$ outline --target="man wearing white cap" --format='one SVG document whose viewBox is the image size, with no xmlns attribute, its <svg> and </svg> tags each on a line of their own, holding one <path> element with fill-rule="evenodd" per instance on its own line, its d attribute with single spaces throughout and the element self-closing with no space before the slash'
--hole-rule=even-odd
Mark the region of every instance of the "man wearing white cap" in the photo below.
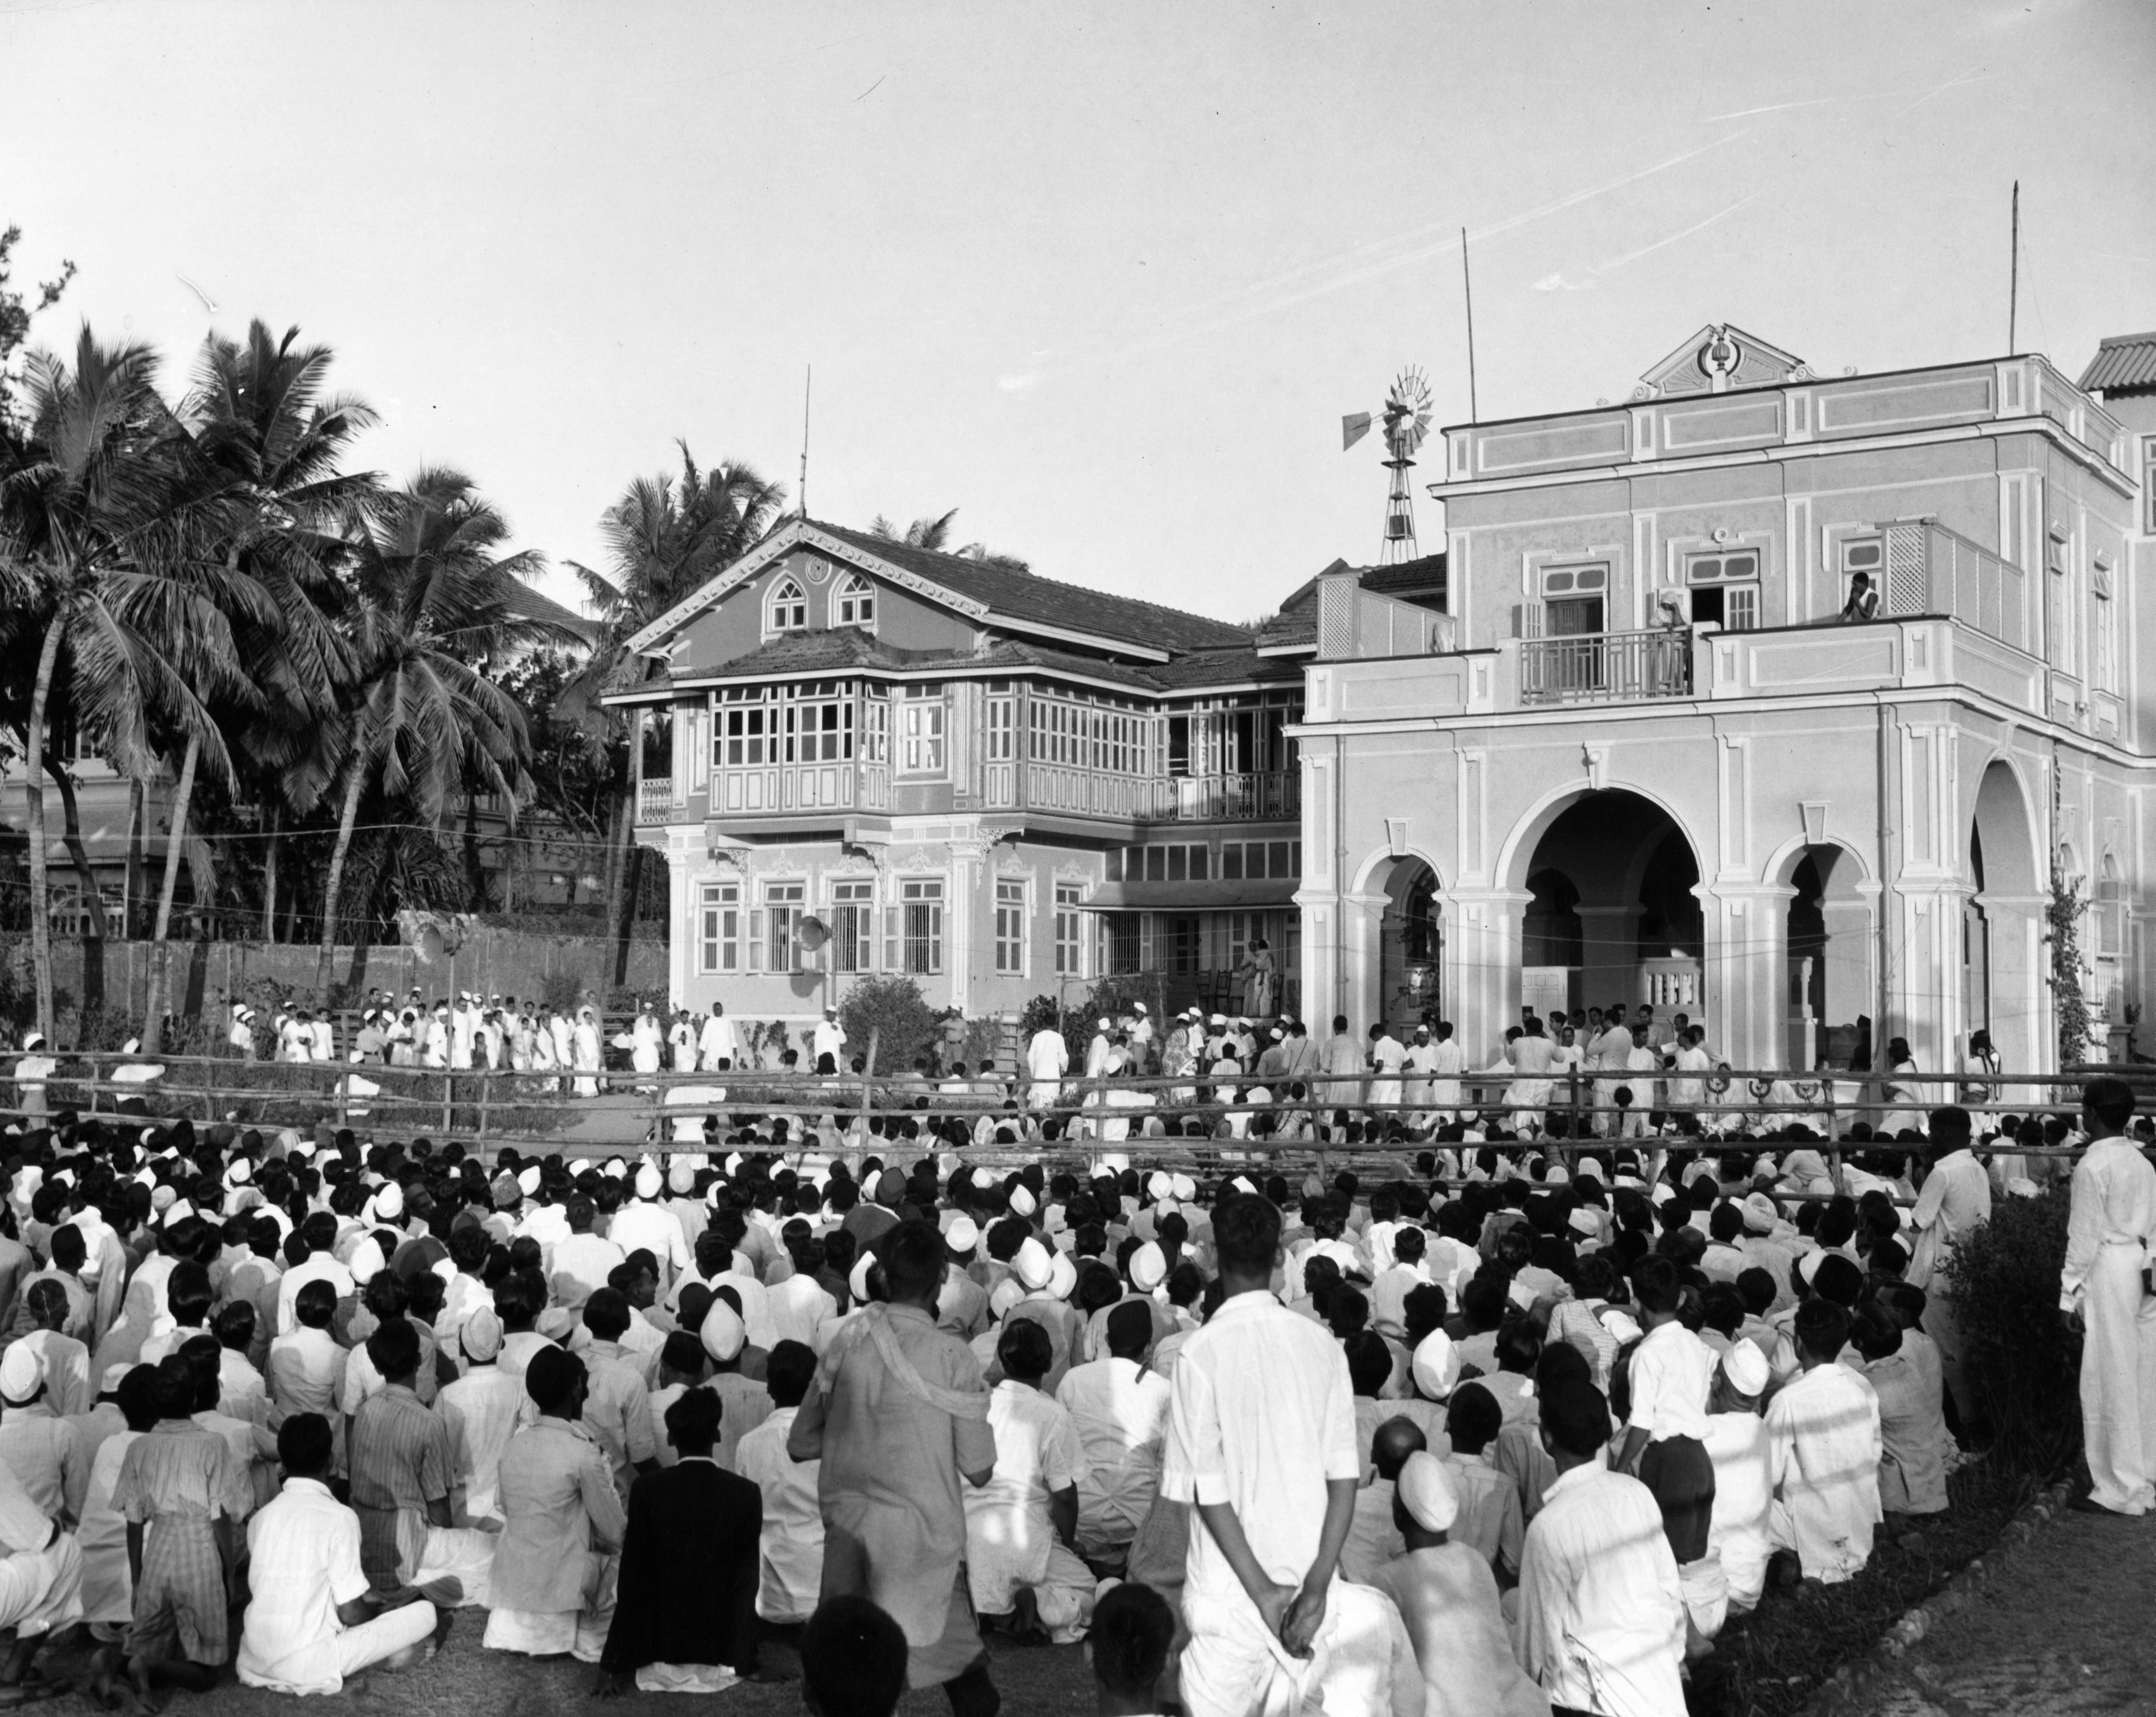
<svg viewBox="0 0 2156 1717">
<path fill-rule="evenodd" d="M 663 1299 L 675 1279 L 694 1262 L 678 1215 L 659 1202 L 665 1181 L 656 1165 L 648 1161 L 638 1167 L 631 1184 L 634 1195 L 613 1217 L 607 1238 L 620 1248 L 624 1256 L 640 1249 L 649 1250 L 660 1267 L 660 1297 Z"/>
<path fill-rule="evenodd" d="M 1741 1615 L 1755 1607 L 1762 1597 L 1772 1551 L 1771 1527 L 1773 1491 L 1769 1440 L 1758 1404 L 1769 1383 L 1772 1371 L 1765 1355 L 1749 1340 L 1738 1340 L 1719 1361 L 1704 1442 L 1714 1467 L 1716 1485 L 1708 1550 L 1719 1562 L 1726 1585 L 1727 1610 Z"/>
<path fill-rule="evenodd" d="M 1111 1020 L 1102 1017 L 1096 1023 L 1096 1033 L 1089 1045 L 1086 1059 L 1084 1077 L 1089 1080 L 1099 1078 L 1106 1069 L 1112 1044 L 1111 1034 L 1113 1028 Z"/>
<path fill-rule="evenodd" d="M 80 1522 L 88 1491 L 90 1461 L 78 1427 L 55 1415 L 48 1400 L 44 1370 L 37 1350 L 18 1340 L 0 1353 L 0 1461 L 20 1479 L 33 1504 L 69 1529 Z"/>
<path fill-rule="evenodd" d="M 837 1007 L 828 1005 L 824 1008 L 822 1017 L 814 1028 L 811 1042 L 812 1051 L 811 1065 L 815 1065 L 824 1054 L 831 1055 L 834 1066 L 842 1066 L 844 1051 L 848 1040 L 846 1033 L 839 1020 Z"/>
<path fill-rule="evenodd" d="M 47 1052 L 44 1034 L 33 1030 L 23 1038 L 23 1053 L 15 1066 L 16 1106 L 26 1118 L 41 1118 L 49 1114 L 46 1083 L 56 1070 L 59 1063 Z"/>
<path fill-rule="evenodd" d="M 1443 1461 L 1424 1451 L 1409 1456 L 1394 1485 L 1394 1520 L 1405 1542 L 1406 1552 L 1377 1571 L 1371 1583 L 1393 1600 L 1405 1625 L 1425 1684 L 1424 1717 L 1548 1717 L 1550 1698 L 1523 1673 L 1512 1648 L 1494 1575 L 1486 1560 L 1471 1547 L 1448 1538 L 1460 1509 L 1454 1476 Z"/>
<path fill-rule="evenodd" d="M 1026 1058 L 1030 1080 L 1026 1098 L 1029 1108 L 1037 1110 L 1052 1107 L 1060 1094 L 1061 1082 L 1070 1065 L 1068 1043 L 1059 1027 L 1050 1023 L 1034 1033 L 1027 1045 Z"/>
<path fill-rule="evenodd" d="M 482 1304 L 465 1320 L 458 1335 L 466 1366 L 463 1375 L 441 1389 L 435 1405 L 449 1429 L 454 1468 L 452 1499 L 454 1524 L 463 1528 L 501 1520 L 496 1481 L 501 1453 L 521 1420 L 526 1399 L 519 1377 L 503 1371 L 498 1364 L 504 1337 L 502 1324 L 490 1305 Z"/>
</svg>

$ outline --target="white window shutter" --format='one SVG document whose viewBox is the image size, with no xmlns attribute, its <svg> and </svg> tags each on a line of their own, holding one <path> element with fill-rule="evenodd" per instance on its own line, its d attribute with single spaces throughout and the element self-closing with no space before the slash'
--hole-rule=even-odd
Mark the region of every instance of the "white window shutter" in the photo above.
<svg viewBox="0 0 2156 1717">
<path fill-rule="evenodd" d="M 882 969 L 887 972 L 897 972 L 901 969 L 900 941 L 901 909 L 895 905 L 884 907 L 884 951 Z"/>
<path fill-rule="evenodd" d="M 752 908 L 748 913 L 750 948 L 748 970 L 759 972 L 766 967 L 763 951 L 766 933 L 766 911 L 761 908 Z"/>
</svg>

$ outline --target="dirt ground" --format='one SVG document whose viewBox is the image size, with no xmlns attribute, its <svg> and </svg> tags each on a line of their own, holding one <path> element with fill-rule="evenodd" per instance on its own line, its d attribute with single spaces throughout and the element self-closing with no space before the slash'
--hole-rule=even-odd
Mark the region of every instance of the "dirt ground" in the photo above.
<svg viewBox="0 0 2156 1717">
<path fill-rule="evenodd" d="M 2031 1541 L 1988 1562 L 1991 1575 L 1977 1601 L 1943 1621 L 1866 1692 L 1862 1708 L 1873 1717 L 2057 1717 L 2089 1712 L 2156 1712 L 2156 1515 L 2137 1520 L 2069 1512 L 2037 1533 Z"/>
<path fill-rule="evenodd" d="M 686 1714 L 696 1710 L 722 1710 L 727 1717 L 795 1717 L 803 1710 L 797 1658 L 783 1646 L 770 1651 L 771 1666 L 798 1678 L 779 1684 L 739 1684 L 709 1706 L 674 1695 L 634 1694 L 603 1703 L 590 1697 L 596 1669 L 566 1660 L 542 1663 L 482 1648 L 485 1612 L 461 1610 L 444 1653 L 421 1668 L 394 1674 L 372 1673 L 337 1699 L 302 1700 L 245 1688 L 230 1679 L 209 1695 L 172 1694 L 166 1709 L 177 1717 L 193 1710 L 217 1717 L 305 1717 L 306 1713 L 346 1711 L 376 1717 L 542 1717 L 573 1707 L 600 1711 Z M 1092 1682 L 1080 1647 L 1022 1648 L 993 1641 L 993 1673 L 1009 1717 L 1090 1717 L 1095 1708 Z M 901 1717 L 947 1717 L 949 1706 L 940 1689 L 910 1694 L 900 1704 Z M 88 1717 L 98 1709 L 85 1694 L 72 1694 L 31 1708 L 54 1717 Z M 90 1658 L 87 1648 L 53 1653 L 46 1667 L 57 1680 L 85 1676 Z"/>
</svg>

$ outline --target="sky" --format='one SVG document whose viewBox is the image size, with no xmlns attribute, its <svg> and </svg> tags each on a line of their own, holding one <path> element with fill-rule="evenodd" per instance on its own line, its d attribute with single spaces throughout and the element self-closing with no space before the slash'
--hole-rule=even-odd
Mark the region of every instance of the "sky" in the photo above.
<svg viewBox="0 0 2156 1717">
<path fill-rule="evenodd" d="M 850 525 L 959 510 L 956 530 L 1058 578 L 1238 620 L 1256 618 L 1333 558 L 1377 559 L 1386 478 L 1378 437 L 1342 452 L 1341 415 L 1377 407 L 1403 366 L 1428 372 L 1440 425 L 1471 418 L 1459 231 L 1472 256 L 1476 411 L 1492 418 L 1624 399 L 1643 372 L 1707 322 L 1732 322 L 1832 375 L 1995 356 L 2007 349 L 2010 185 L 2021 182 L 2020 346 L 2077 375 L 2102 334 L 2156 328 L 2156 12 L 2143 0 L 1805 0 L 1805 3 L 1433 3 L 977 6 L 912 0 L 738 4 L 0 0 L 0 223 L 21 225 L 17 286 L 73 259 L 80 275 L 34 337 L 64 345 L 80 323 L 154 342 L 175 392 L 203 335 L 259 318 L 335 348 L 336 380 L 382 413 L 360 459 L 398 479 L 435 462 L 467 470 L 555 569 L 545 587 L 573 599 L 568 560 L 601 564 L 600 516 L 632 478 L 678 467 L 677 437 L 704 463 L 743 460 L 798 495 L 805 372 L 813 364 L 808 510 Z M 1433 461 L 1417 474 L 1424 546 L 1442 542 Z"/>
</svg>

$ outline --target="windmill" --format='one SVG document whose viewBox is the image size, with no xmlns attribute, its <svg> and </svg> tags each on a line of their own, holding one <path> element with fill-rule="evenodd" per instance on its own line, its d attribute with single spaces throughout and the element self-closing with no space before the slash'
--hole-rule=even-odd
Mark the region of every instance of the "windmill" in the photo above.
<svg viewBox="0 0 2156 1717">
<path fill-rule="evenodd" d="M 1393 565 L 1415 559 L 1418 553 L 1408 473 L 1415 463 L 1413 456 L 1428 433 L 1432 414 L 1432 397 L 1427 378 L 1419 366 L 1409 366 L 1395 378 L 1381 414 L 1383 436 L 1389 456 L 1383 463 L 1392 474 L 1388 498 L 1380 565 Z M 1351 448 L 1373 428 L 1373 414 L 1361 412 L 1342 417 L 1343 451 Z"/>
</svg>

